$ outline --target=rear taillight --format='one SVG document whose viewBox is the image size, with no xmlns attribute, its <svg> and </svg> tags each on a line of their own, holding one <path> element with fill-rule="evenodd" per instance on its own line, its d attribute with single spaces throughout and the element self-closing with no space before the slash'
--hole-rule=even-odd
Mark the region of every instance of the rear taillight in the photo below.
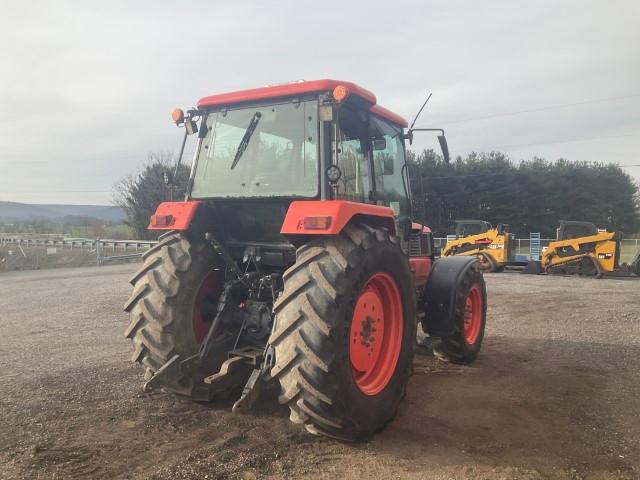
<svg viewBox="0 0 640 480">
<path fill-rule="evenodd" d="M 150 227 L 165 227 L 173 225 L 175 222 L 175 217 L 172 215 L 152 215 L 150 218 Z"/>
<path fill-rule="evenodd" d="M 325 230 L 329 228 L 331 224 L 332 218 L 331 216 L 318 216 L 316 217 L 304 217 L 303 223 L 305 230 Z"/>
</svg>

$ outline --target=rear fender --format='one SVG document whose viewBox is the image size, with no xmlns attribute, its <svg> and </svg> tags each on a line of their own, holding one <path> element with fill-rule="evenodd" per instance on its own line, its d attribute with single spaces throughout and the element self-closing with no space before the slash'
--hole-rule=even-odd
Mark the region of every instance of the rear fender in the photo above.
<svg viewBox="0 0 640 480">
<path fill-rule="evenodd" d="M 477 263 L 477 258 L 466 256 L 452 256 L 438 259 L 434 262 L 423 293 L 421 302 L 425 315 L 422 320 L 423 329 L 430 335 L 439 336 L 447 336 L 452 334 L 454 330 L 454 310 L 457 288 L 464 274 Z"/>
<path fill-rule="evenodd" d="M 281 228 L 281 234 L 293 240 L 295 236 L 304 236 L 335 235 L 340 234 L 346 225 L 353 221 L 365 223 L 375 227 L 385 227 L 394 235 L 396 230 L 393 210 L 389 207 L 339 200 L 325 200 L 323 201 L 295 201 L 291 202 Z"/>
<path fill-rule="evenodd" d="M 155 214 L 150 217 L 150 223 L 147 230 L 167 230 L 184 231 L 188 230 L 198 209 L 203 202 L 199 201 L 186 201 L 184 202 L 164 202 L 158 205 Z"/>
</svg>

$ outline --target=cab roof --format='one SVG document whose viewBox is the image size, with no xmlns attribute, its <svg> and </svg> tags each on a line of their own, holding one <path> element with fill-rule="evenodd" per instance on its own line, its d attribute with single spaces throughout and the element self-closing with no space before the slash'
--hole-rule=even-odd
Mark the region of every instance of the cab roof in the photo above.
<svg viewBox="0 0 640 480">
<path fill-rule="evenodd" d="M 356 95 L 370 104 L 369 110 L 374 114 L 404 128 L 408 126 L 406 119 L 377 104 L 376 96 L 371 92 L 351 82 L 328 79 L 305 81 L 264 87 L 214 95 L 201 98 L 197 104 L 198 108 L 238 104 L 263 100 L 307 94 L 331 91 L 338 85 L 344 85 L 352 95 Z"/>
</svg>

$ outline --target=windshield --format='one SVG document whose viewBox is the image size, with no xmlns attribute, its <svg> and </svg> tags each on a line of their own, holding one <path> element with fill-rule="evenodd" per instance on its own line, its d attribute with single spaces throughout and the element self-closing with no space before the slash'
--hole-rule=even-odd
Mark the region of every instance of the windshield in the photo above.
<svg viewBox="0 0 640 480">
<path fill-rule="evenodd" d="M 238 109 L 210 113 L 205 120 L 207 130 L 196 161 L 191 198 L 248 197 L 316 197 L 318 190 L 318 144 L 317 101 L 309 101 Z"/>
</svg>

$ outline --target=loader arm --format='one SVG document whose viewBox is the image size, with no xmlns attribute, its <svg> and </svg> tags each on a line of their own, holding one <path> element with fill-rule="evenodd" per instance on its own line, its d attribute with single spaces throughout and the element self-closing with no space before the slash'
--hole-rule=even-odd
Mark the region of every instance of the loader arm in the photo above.
<svg viewBox="0 0 640 480">
<path fill-rule="evenodd" d="M 505 232 L 500 232 L 496 229 L 492 229 L 485 232 L 448 241 L 442 253 L 442 257 L 453 256 L 474 256 L 478 258 L 485 267 L 483 271 L 491 271 L 497 269 L 501 269 L 510 262 L 511 254 L 511 247 L 509 233 Z"/>
<path fill-rule="evenodd" d="M 469 255 L 473 255 L 478 253 L 483 250 L 487 249 L 492 244 L 504 244 L 504 235 L 498 235 L 497 230 L 489 230 L 489 231 L 479 234 L 464 237 L 449 241 L 447 243 L 442 253 L 442 256 L 458 255 L 462 254 Z"/>
</svg>

